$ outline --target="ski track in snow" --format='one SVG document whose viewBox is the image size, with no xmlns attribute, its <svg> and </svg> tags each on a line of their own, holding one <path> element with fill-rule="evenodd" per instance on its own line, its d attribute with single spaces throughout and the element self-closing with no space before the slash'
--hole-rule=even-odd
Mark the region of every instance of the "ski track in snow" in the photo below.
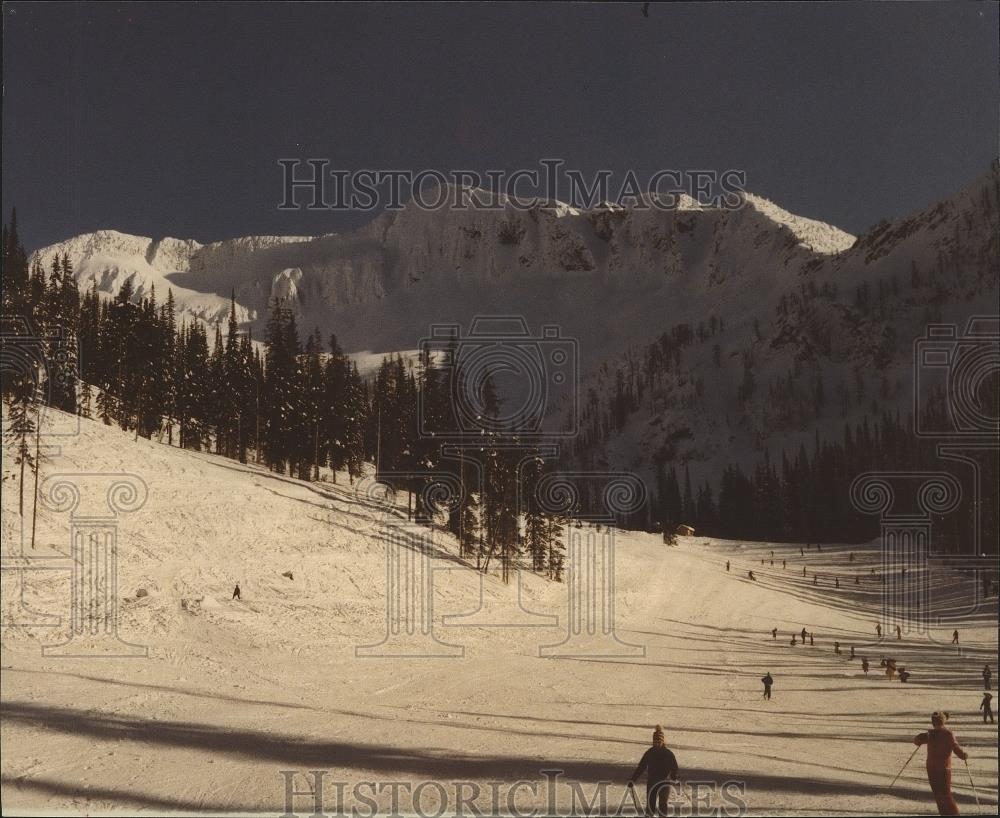
<svg viewBox="0 0 1000 818">
<path fill-rule="evenodd" d="M 184 452 L 84 420 L 80 436 L 44 465 L 43 472 L 128 471 L 141 475 L 150 488 L 147 506 L 119 522 L 120 636 L 150 647 L 149 659 L 61 659 L 40 656 L 39 645 L 64 641 L 62 629 L 4 629 L 2 658 L 3 810 L 284 811 L 282 769 L 330 769 L 330 780 L 543 780 L 539 770 L 557 767 L 586 785 L 611 780 L 609 803 L 621 803 L 625 782 L 659 722 L 687 780 L 745 781 L 752 814 L 935 814 L 919 754 L 891 792 L 888 787 L 935 708 L 952 712 L 951 727 L 966 748 L 986 814 L 997 805 L 997 732 L 978 718 L 983 663 L 997 670 L 996 598 L 982 611 L 946 619 L 927 637 L 873 638 L 881 587 L 868 576 L 879 557 L 877 546 L 827 546 L 800 557 L 798 545 L 682 538 L 672 549 L 651 534 L 617 533 L 617 636 L 646 648 L 645 656 L 539 659 L 536 646 L 561 641 L 561 628 L 471 627 L 455 632 L 436 624 L 438 638 L 461 641 L 467 652 L 459 659 L 367 659 L 355 657 L 355 645 L 377 643 L 384 634 L 385 542 L 377 508 L 341 483 L 312 485 L 202 453 Z M 475 610 L 479 591 L 476 574 L 465 569 L 441 572 L 435 617 Z M 28 577 L 24 600 L 34 609 L 68 615 L 66 573 L 42 570 Z M 949 617 L 970 597 L 972 580 L 950 571 L 935 572 L 934 613 Z M 525 576 L 525 607 L 565 618 L 565 586 Z M 66 518 L 41 511 L 37 553 L 68 552 Z M 3 491 L 3 553 L 15 553 L 20 532 L 16 490 Z M 517 589 L 489 576 L 484 583 L 485 604 L 512 604 Z M 883 652 L 914 672 L 907 685 L 886 681 L 877 664 Z M 960 763 L 954 783 L 962 813 L 975 813 L 975 803 Z M 15 572 L 4 571 L 3 614 L 10 617 L 19 598 Z M 788 639 L 803 626 L 816 633 L 816 647 L 790 647 Z M 760 678 L 768 670 L 775 678 L 774 699 L 762 702 Z M 519 792 L 519 808 L 544 807 L 544 796 Z M 858 667 L 863 654 L 873 663 L 868 679 Z M 955 626 L 961 633 L 960 649 L 947 644 Z M 454 541 L 439 534 L 441 548 L 453 554 Z M 569 808 L 569 791 L 563 788 L 557 806 Z M 229 600 L 238 579 L 245 599 Z M 833 640 L 841 641 L 845 656 L 834 656 Z M 377 800 L 388 811 L 390 793 Z"/>
</svg>

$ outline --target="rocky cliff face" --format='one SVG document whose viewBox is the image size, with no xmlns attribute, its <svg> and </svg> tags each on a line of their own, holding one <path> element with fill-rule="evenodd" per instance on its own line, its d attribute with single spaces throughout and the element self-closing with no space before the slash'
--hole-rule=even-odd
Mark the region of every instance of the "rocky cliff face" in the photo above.
<svg viewBox="0 0 1000 818">
<path fill-rule="evenodd" d="M 414 206 L 382 215 L 357 232 L 310 237 L 253 236 L 208 244 L 168 238 L 156 240 L 108 231 L 82 235 L 34 254 L 46 266 L 55 254 L 68 254 L 81 285 L 113 296 L 130 276 L 139 295 L 172 289 L 182 316 L 211 323 L 224 321 L 234 292 L 240 319 L 261 339 L 270 299 L 283 298 L 298 311 L 300 328 L 336 332 L 345 350 L 384 352 L 413 349 L 434 323 L 469 325 L 475 315 L 521 315 L 536 334 L 543 325 L 558 325 L 562 336 L 577 339 L 583 383 L 579 402 L 591 408 L 586 422 L 614 428 L 593 444 L 595 462 L 640 469 L 665 451 L 711 470 L 724 458 L 753 458 L 778 439 L 790 444 L 870 410 L 873 400 L 891 408 L 912 405 L 912 344 L 931 320 L 964 324 L 971 315 L 996 312 L 998 261 L 998 175 L 996 167 L 955 196 L 907 217 L 877 225 L 857 239 L 832 226 L 791 214 L 754 195 L 738 210 L 708 209 L 687 198 L 669 212 L 649 206 L 604 206 L 584 211 L 557 203 L 520 212 L 514 208 L 425 211 Z M 685 324 L 695 340 L 685 346 L 680 366 L 647 389 L 638 387 L 653 343 Z M 626 420 L 611 424 L 599 414 L 621 381 L 641 396 Z M 825 409 L 806 411 L 819 380 L 825 385 Z"/>
<path fill-rule="evenodd" d="M 532 322 L 554 323 L 605 351 L 605 342 L 641 337 L 645 321 L 659 322 L 659 312 L 719 287 L 795 269 L 815 259 L 845 250 L 855 239 L 833 227 L 789 214 L 765 200 L 750 196 L 743 210 L 727 211 L 704 209 L 688 198 L 669 213 L 649 205 L 624 208 L 611 205 L 584 212 L 558 203 L 524 212 L 507 205 L 498 211 L 477 209 L 425 211 L 414 206 L 382 215 L 356 233 L 310 237 L 254 236 L 207 244 L 168 238 L 156 240 L 107 231 L 83 235 L 38 251 L 35 255 L 46 266 L 55 254 L 68 254 L 81 285 L 113 296 L 130 276 L 136 293 L 146 297 L 154 288 L 161 299 L 171 287 L 181 313 L 206 322 L 225 320 L 230 293 L 235 293 L 241 320 L 261 326 L 270 298 L 284 298 L 294 305 L 304 326 L 316 325 L 339 334 L 348 348 L 384 350 L 412 347 L 434 321 L 466 323 L 474 314 L 493 312 L 524 314 Z"/>
</svg>

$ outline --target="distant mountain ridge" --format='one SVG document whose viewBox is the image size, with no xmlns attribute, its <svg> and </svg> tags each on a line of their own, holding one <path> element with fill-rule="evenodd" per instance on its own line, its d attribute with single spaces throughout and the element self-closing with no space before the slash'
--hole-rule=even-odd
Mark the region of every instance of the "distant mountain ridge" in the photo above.
<svg viewBox="0 0 1000 818">
<path fill-rule="evenodd" d="M 562 300 L 570 312 L 584 305 L 576 298 L 543 299 L 553 310 L 542 316 L 537 309 L 539 297 L 556 286 L 585 287 L 595 291 L 594 306 L 608 307 L 607 291 L 670 291 L 671 280 L 692 267 L 724 268 L 739 256 L 756 256 L 758 266 L 772 253 L 782 259 L 840 252 L 850 246 L 855 238 L 834 227 L 792 215 L 761 198 L 749 195 L 743 211 L 708 210 L 685 196 L 676 210 L 628 208 L 610 205 L 583 211 L 560 203 L 521 212 L 507 204 L 503 210 L 423 210 L 411 204 L 402 210 L 385 213 L 355 232 L 314 237 L 250 236 L 203 245 L 192 240 L 132 236 L 108 229 L 80 236 L 37 250 L 32 256 L 48 268 L 54 255 L 68 254 L 82 290 L 96 285 L 99 291 L 112 297 L 129 277 L 138 297 L 173 289 L 180 314 L 210 323 L 226 319 L 230 293 L 235 293 L 240 321 L 260 327 L 266 316 L 269 298 L 288 298 L 299 311 L 303 323 L 338 333 L 348 348 L 386 350 L 412 347 L 433 320 L 466 322 L 472 314 L 494 311 L 524 313 L 587 335 L 586 327 L 558 308 Z"/>
<path fill-rule="evenodd" d="M 508 204 L 501 210 L 423 210 L 413 205 L 383 214 L 355 232 L 314 236 L 252 236 L 206 244 L 174 238 L 153 239 L 100 230 L 37 251 L 32 257 L 48 267 L 55 255 L 68 254 L 82 290 L 92 286 L 111 297 L 130 276 L 138 295 L 174 293 L 180 316 L 212 323 L 224 321 L 234 292 L 238 318 L 262 339 L 270 298 L 283 297 L 295 308 L 302 331 L 336 332 L 343 348 L 375 361 L 380 353 L 414 349 L 434 323 L 469 325 L 476 315 L 519 315 L 536 334 L 543 325 L 557 325 L 563 337 L 577 339 L 583 383 L 579 397 L 583 422 L 604 431 L 590 438 L 589 462 L 646 471 L 655 457 L 671 456 L 715 474 L 726 458 L 751 461 L 776 440 L 792 445 L 870 410 L 872 396 L 890 408 L 911 406 L 912 344 L 932 319 L 963 325 L 974 314 L 996 314 L 1000 199 L 997 165 L 955 195 L 906 217 L 880 223 L 858 238 L 832 226 L 794 215 L 752 194 L 740 210 L 714 209 L 684 197 L 675 210 L 607 205 L 583 211 L 560 203 L 519 211 Z M 652 345 L 678 327 L 696 339 L 685 345 L 679 365 L 650 389 L 638 386 Z M 617 388 L 618 371 L 635 394 L 627 417 L 610 424 L 605 407 Z M 818 378 L 826 384 L 827 409 L 809 420 L 802 409 Z"/>
</svg>

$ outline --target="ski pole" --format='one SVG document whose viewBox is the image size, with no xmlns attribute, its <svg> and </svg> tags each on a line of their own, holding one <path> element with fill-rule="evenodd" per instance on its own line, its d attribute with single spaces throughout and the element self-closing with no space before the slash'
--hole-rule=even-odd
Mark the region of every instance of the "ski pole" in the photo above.
<svg viewBox="0 0 1000 818">
<path fill-rule="evenodd" d="M 632 797 L 633 803 L 636 809 L 637 815 L 644 815 L 644 811 L 641 807 L 639 803 L 638 798 L 636 794 L 633 782 L 630 781 L 628 784 L 628 789 Z"/>
<path fill-rule="evenodd" d="M 897 774 L 890 785 L 889 790 L 893 787 L 904 771 L 912 759 L 920 748 L 918 745 Z"/>
<path fill-rule="evenodd" d="M 965 765 L 969 778 L 976 800 L 977 804 L 977 808 L 981 808 L 980 800 L 978 794 L 978 792 L 975 786 L 967 760 L 964 761 Z"/>
</svg>

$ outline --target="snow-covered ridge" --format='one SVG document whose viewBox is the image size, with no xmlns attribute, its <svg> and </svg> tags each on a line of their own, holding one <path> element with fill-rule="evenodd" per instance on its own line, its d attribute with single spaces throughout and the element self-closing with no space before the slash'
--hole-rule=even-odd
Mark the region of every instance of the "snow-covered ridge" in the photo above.
<svg viewBox="0 0 1000 818">
<path fill-rule="evenodd" d="M 819 254 L 832 255 L 848 250 L 856 242 L 856 237 L 832 225 L 790 213 L 769 200 L 752 194 L 745 194 L 745 203 L 775 223 L 790 230 L 803 246 Z"/>
<path fill-rule="evenodd" d="M 762 305 L 832 261 L 848 266 L 852 273 L 837 272 L 838 280 L 866 278 L 862 266 L 903 240 L 917 253 L 938 239 L 931 231 L 954 211 L 940 205 L 857 239 L 836 227 L 790 213 L 767 199 L 747 193 L 744 207 L 732 211 L 711 207 L 680 195 L 672 209 L 604 203 L 588 210 L 551 200 L 528 209 L 514 207 L 505 196 L 474 190 L 450 190 L 448 198 L 472 197 L 500 207 L 423 209 L 411 203 L 399 211 L 384 212 L 354 232 L 317 236 L 248 236 L 205 244 L 173 238 L 157 239 L 101 230 L 39 250 L 34 256 L 48 267 L 56 253 L 69 255 L 83 290 L 92 286 L 112 297 L 130 277 L 136 293 L 163 298 L 171 287 L 182 318 L 212 323 L 225 320 L 234 293 L 239 317 L 259 338 L 272 298 L 285 298 L 298 313 L 300 326 L 337 334 L 345 351 L 413 349 L 435 322 L 467 324 L 476 314 L 520 314 L 534 327 L 557 323 L 566 336 L 587 339 L 589 363 L 599 362 L 632 342 L 651 338 L 681 320 L 699 320 L 709 308 L 721 316 L 751 308 L 745 294 L 752 291 Z M 968 212 L 964 202 L 982 188 L 982 179 L 953 200 L 958 211 Z"/>
</svg>

